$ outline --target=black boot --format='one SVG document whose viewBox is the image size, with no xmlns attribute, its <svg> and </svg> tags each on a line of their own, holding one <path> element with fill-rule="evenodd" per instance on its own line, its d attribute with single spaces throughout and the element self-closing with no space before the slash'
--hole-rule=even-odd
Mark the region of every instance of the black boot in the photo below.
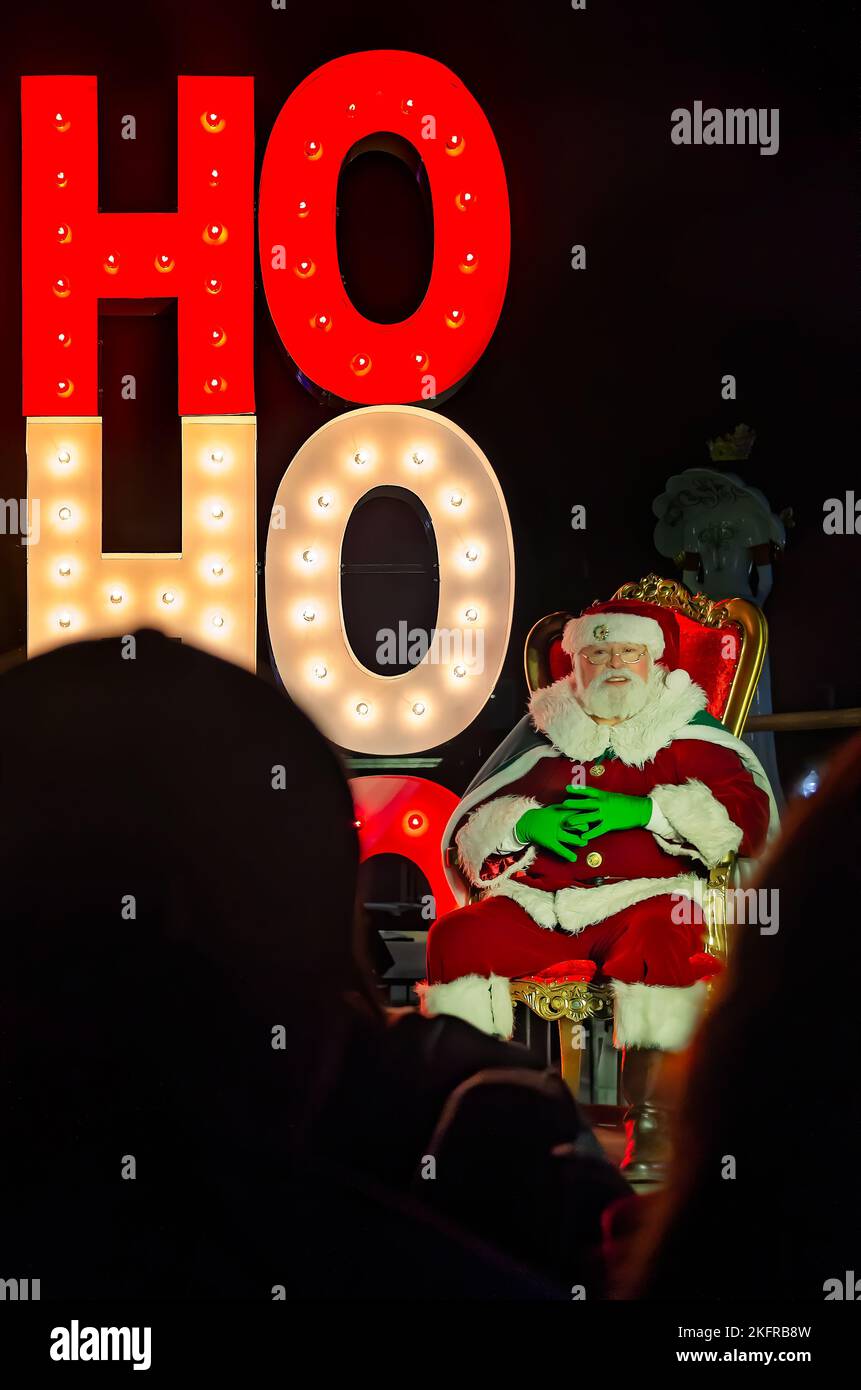
<svg viewBox="0 0 861 1390">
<path fill-rule="evenodd" d="M 622 1090 L 628 1105 L 625 1115 L 627 1146 L 620 1170 L 633 1186 L 660 1183 L 666 1180 L 670 1155 L 669 1114 L 660 1080 L 664 1055 L 659 1049 L 626 1047 L 623 1052 L 622 1073 Z"/>
</svg>

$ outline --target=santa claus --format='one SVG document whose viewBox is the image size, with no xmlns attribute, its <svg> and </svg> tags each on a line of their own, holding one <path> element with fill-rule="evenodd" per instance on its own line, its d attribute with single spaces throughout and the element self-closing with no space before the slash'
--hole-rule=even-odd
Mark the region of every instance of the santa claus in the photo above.
<svg viewBox="0 0 861 1390">
<path fill-rule="evenodd" d="M 549 972 L 561 961 L 613 987 L 615 1045 L 622 1050 L 628 1144 L 623 1166 L 631 1178 L 660 1179 L 667 1159 L 666 1114 L 658 1091 L 661 1053 L 685 1048 L 705 1003 L 706 979 L 721 967 L 704 949 L 703 893 L 710 868 L 734 850 L 742 862 L 754 858 L 778 823 L 767 775 L 753 753 L 706 711 L 707 694 L 679 666 L 679 629 L 671 610 L 632 599 L 592 605 L 565 627 L 562 646 L 572 659 L 572 673 L 533 693 L 528 713 L 469 787 L 445 835 L 477 900 L 438 919 L 428 935 L 427 980 L 418 987 L 425 1014 L 453 1014 L 488 1032 L 509 1038 L 514 1025 L 509 980 Z"/>
</svg>

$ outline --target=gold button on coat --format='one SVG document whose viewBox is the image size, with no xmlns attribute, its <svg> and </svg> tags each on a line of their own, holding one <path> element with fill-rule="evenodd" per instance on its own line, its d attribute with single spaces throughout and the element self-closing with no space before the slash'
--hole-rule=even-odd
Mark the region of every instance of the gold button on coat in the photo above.
<svg viewBox="0 0 861 1390">
<path fill-rule="evenodd" d="M 588 853 L 586 861 L 589 867 L 597 867 L 601 865 L 603 861 L 603 856 L 597 851 Z"/>
<path fill-rule="evenodd" d="M 595 764 L 590 770 L 592 776 L 599 777 L 604 774 L 605 768 L 603 764 Z"/>
</svg>

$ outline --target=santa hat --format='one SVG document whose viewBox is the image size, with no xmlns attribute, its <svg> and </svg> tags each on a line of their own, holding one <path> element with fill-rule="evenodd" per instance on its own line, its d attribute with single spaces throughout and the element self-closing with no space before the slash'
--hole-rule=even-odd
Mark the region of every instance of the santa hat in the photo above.
<svg viewBox="0 0 861 1390">
<path fill-rule="evenodd" d="M 659 605 L 630 599 L 617 599 L 590 605 L 581 616 L 570 620 L 565 627 L 562 639 L 562 649 L 572 657 L 584 647 L 598 643 L 626 643 L 645 645 L 653 661 L 661 663 L 673 677 L 666 682 L 672 688 L 688 683 L 687 673 L 679 668 L 680 637 L 678 624 L 672 611 Z"/>
</svg>

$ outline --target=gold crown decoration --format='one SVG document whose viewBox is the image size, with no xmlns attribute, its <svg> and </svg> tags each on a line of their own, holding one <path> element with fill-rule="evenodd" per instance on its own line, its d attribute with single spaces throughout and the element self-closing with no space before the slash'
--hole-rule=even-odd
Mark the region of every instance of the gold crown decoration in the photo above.
<svg viewBox="0 0 861 1390">
<path fill-rule="evenodd" d="M 708 445 L 710 456 L 713 462 L 724 462 L 745 460 L 749 457 L 756 439 L 756 432 L 744 423 L 736 426 L 733 431 L 708 441 Z"/>
</svg>

